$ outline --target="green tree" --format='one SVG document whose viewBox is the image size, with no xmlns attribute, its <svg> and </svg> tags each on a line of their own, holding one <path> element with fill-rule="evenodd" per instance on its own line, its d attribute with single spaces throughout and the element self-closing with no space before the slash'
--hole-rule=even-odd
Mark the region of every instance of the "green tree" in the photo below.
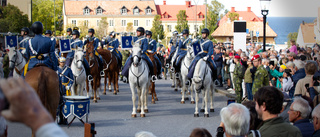
<svg viewBox="0 0 320 137">
<path fill-rule="evenodd" d="M 127 24 L 126 31 L 131 33 L 132 31 L 133 33 L 133 23 L 132 22 L 128 22 Z"/>
<path fill-rule="evenodd" d="M 175 28 L 179 33 L 183 31 L 181 30 L 188 29 L 189 29 L 188 23 L 187 19 L 186 10 L 180 10 L 178 14 L 176 15 L 177 17 L 177 26 L 176 24 Z"/>
<path fill-rule="evenodd" d="M 160 21 L 161 16 L 159 15 L 157 15 L 154 17 L 153 24 L 151 29 L 152 35 L 153 33 L 152 38 L 155 39 L 157 42 L 158 40 L 158 36 L 159 34 L 159 38 L 160 40 L 164 39 L 164 32 L 163 25 L 161 25 L 162 23 L 162 21 Z"/>
<path fill-rule="evenodd" d="M 290 41 L 293 40 L 295 40 L 296 42 L 298 34 L 297 32 L 292 32 L 294 33 L 289 33 L 287 37 L 288 40 L 287 43 L 288 46 L 292 46 L 291 45 Z"/>
<path fill-rule="evenodd" d="M 85 38 L 88 33 L 88 29 L 89 29 L 87 25 L 86 26 L 84 21 L 79 21 L 78 25 L 79 24 L 77 27 L 79 28 L 80 33 L 80 37 L 78 38 L 82 39 L 84 36 Z"/>
<path fill-rule="evenodd" d="M 33 22 L 38 21 L 42 22 L 44 26 L 44 30 L 53 30 L 54 32 L 54 21 L 57 21 L 55 22 L 56 28 L 56 30 L 61 31 L 63 30 L 63 19 L 62 12 L 63 4 L 63 0 L 33 0 L 32 5 L 32 20 Z M 54 6 L 55 8 L 55 16 L 54 13 Z M 55 1 L 55 5 L 54 3 Z"/>
<path fill-rule="evenodd" d="M 211 1 L 211 5 L 207 5 L 208 9 L 207 16 L 207 27 L 210 31 L 210 33 L 213 33 L 216 29 L 219 26 L 217 26 L 219 18 L 224 15 L 219 13 L 224 9 L 224 5 L 216 0 L 212 0 L 214 1 Z M 204 25 L 200 26 L 200 32 L 204 27 L 205 29 L 205 20 L 203 20 L 203 24 Z M 208 38 L 212 40 L 213 38 L 210 34 Z M 225 11 L 226 13 L 226 10 Z"/>
<path fill-rule="evenodd" d="M 235 12 L 231 12 L 227 15 L 230 20 L 231 21 L 238 20 L 239 16 L 239 14 Z"/>
<path fill-rule="evenodd" d="M 96 36 L 100 38 L 102 38 L 102 37 L 107 35 L 108 27 L 107 17 L 102 17 L 99 23 L 98 29 L 96 31 Z"/>
<path fill-rule="evenodd" d="M 0 19 L 0 32 L 13 32 L 20 33 L 21 28 L 25 27 L 29 27 L 30 26 L 30 22 L 28 21 L 28 17 L 25 13 L 25 15 L 23 15 L 22 11 L 15 6 L 10 4 L 8 4 L 8 5 L 4 7 L 0 7 L 1 10 L 3 14 L 1 18 Z"/>
</svg>

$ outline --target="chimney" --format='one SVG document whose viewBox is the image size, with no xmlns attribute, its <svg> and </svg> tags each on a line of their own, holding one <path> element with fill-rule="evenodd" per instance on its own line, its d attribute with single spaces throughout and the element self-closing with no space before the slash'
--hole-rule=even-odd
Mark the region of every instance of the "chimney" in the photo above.
<svg viewBox="0 0 320 137">
<path fill-rule="evenodd" d="M 166 5 L 166 0 L 163 0 L 163 5 Z"/>
<path fill-rule="evenodd" d="M 191 7 L 191 1 L 189 0 L 184 1 L 186 2 L 186 6 L 189 7 Z"/>
<path fill-rule="evenodd" d="M 247 12 L 251 12 L 251 7 L 247 7 Z"/>
<path fill-rule="evenodd" d="M 229 12 L 235 12 L 235 7 L 231 7 L 231 11 Z"/>
</svg>

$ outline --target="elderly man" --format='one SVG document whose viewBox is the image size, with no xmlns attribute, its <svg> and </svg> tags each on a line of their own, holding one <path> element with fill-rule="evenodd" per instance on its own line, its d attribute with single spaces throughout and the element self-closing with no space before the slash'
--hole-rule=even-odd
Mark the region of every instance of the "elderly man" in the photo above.
<svg viewBox="0 0 320 137">
<path fill-rule="evenodd" d="M 305 66 L 304 62 L 299 60 L 296 60 L 292 63 L 294 63 L 294 67 L 295 71 L 293 71 L 294 73 L 292 76 L 292 81 L 294 82 L 294 86 L 289 90 L 289 95 L 292 99 L 293 98 L 293 94 L 294 96 L 296 86 L 299 80 L 305 77 L 306 75 L 304 67 Z"/>
<path fill-rule="evenodd" d="M 314 130 L 315 130 L 312 136 L 313 137 L 319 137 L 320 135 L 320 105 L 318 104 L 314 109 L 312 113 L 312 115 Z"/>
<path fill-rule="evenodd" d="M 314 131 L 314 126 L 313 128 L 312 122 L 311 124 L 308 118 L 310 113 L 311 113 L 311 108 L 306 100 L 300 97 L 295 97 L 294 101 L 291 105 L 289 111 L 287 112 L 289 115 L 289 121 L 293 123 L 293 125 L 299 128 L 303 136 L 304 137 L 310 137 Z"/>
<path fill-rule="evenodd" d="M 285 122 L 282 118 L 278 116 L 279 114 L 282 110 L 284 95 L 283 94 L 280 90 L 275 87 L 268 86 L 266 87 L 261 87 L 254 96 L 254 99 L 256 103 L 255 109 L 256 109 L 258 116 L 262 121 L 263 119 L 263 124 L 259 129 L 259 131 L 262 137 L 275 137 L 273 136 L 282 137 L 302 137 L 300 130 L 296 127 L 290 124 Z M 252 134 L 248 136 L 250 137 L 254 136 Z"/>
<path fill-rule="evenodd" d="M 294 95 L 297 96 L 306 96 L 310 97 L 310 95 L 311 94 L 307 93 L 305 86 L 306 84 L 310 84 L 310 82 L 313 76 L 317 71 L 317 65 L 316 67 L 315 63 L 309 62 L 305 65 L 305 70 L 306 76 L 302 79 L 300 79 L 297 83 L 295 87 L 295 90 Z"/>
<path fill-rule="evenodd" d="M 243 137 L 247 135 L 249 130 L 250 124 L 250 113 L 249 111 L 244 105 L 236 103 L 232 103 L 226 107 L 222 108 L 221 112 L 220 110 L 221 121 L 220 125 L 217 130 L 217 137 L 222 137 L 224 132 L 226 137 Z"/>
</svg>

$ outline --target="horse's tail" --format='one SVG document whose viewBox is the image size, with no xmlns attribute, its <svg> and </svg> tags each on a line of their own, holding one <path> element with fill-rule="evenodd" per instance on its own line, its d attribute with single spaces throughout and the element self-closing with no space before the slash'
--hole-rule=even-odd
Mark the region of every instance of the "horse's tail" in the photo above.
<svg viewBox="0 0 320 137">
<path fill-rule="evenodd" d="M 47 90 L 47 78 L 45 74 L 44 68 L 42 67 L 41 66 L 41 70 L 39 78 L 40 81 L 41 79 L 41 82 L 39 81 L 38 86 L 39 96 L 41 100 L 43 105 L 46 106 L 47 106 L 47 94 L 46 96 Z"/>
</svg>

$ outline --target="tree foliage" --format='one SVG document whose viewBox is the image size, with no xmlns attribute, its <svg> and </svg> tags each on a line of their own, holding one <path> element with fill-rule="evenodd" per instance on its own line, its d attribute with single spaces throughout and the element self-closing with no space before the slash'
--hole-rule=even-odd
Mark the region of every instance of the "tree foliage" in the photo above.
<svg viewBox="0 0 320 137">
<path fill-rule="evenodd" d="M 228 14 L 228 18 L 230 19 L 230 21 L 238 20 L 239 18 L 239 14 L 235 12 L 231 12 Z"/>
<path fill-rule="evenodd" d="M 224 15 L 219 13 L 224 9 L 224 5 L 216 0 L 212 0 L 211 3 L 211 5 L 207 5 L 208 9 L 207 16 L 207 27 L 210 31 L 210 34 L 213 33 L 216 29 L 218 26 L 219 17 L 220 19 L 222 15 L 223 16 Z M 203 20 L 203 24 L 204 25 L 200 26 L 201 31 L 204 27 L 205 29 L 205 20 Z M 213 40 L 212 39 L 214 38 L 210 35 L 209 34 L 209 39 Z"/>
<path fill-rule="evenodd" d="M 54 0 L 33 0 L 32 5 L 32 20 L 33 22 L 38 21 L 42 22 L 44 26 L 44 30 L 53 30 L 54 32 L 54 20 L 55 22 L 56 20 L 56 30 L 61 31 L 63 30 L 62 25 L 63 27 L 63 19 L 62 12 L 63 4 L 63 0 L 55 0 L 55 4 L 54 5 Z M 55 15 L 54 14 L 54 6 L 55 8 Z M 54 15 L 55 17 L 55 20 L 54 19 Z"/>
<path fill-rule="evenodd" d="M 294 33 L 289 33 L 287 37 L 288 41 L 287 42 L 288 46 L 292 45 L 290 43 L 291 40 L 295 40 L 296 42 L 298 34 L 297 32 L 292 32 Z"/>
<path fill-rule="evenodd" d="M 26 14 L 23 15 L 22 11 L 15 6 L 10 4 L 8 4 L 8 5 L 4 7 L 0 7 L 1 10 L 3 14 L 1 15 L 0 22 L 0 32 L 13 32 L 20 33 L 21 28 L 25 27 L 29 27 L 31 26 L 29 21 L 28 20 L 28 15 Z"/>
<path fill-rule="evenodd" d="M 177 17 L 177 26 L 176 24 L 175 28 L 179 33 L 183 31 L 181 30 L 188 29 L 189 29 L 188 23 L 187 19 L 186 10 L 180 10 L 178 14 L 176 15 Z"/>
<path fill-rule="evenodd" d="M 154 18 L 151 30 L 152 34 L 153 34 L 152 37 L 154 39 L 157 41 L 158 41 L 158 36 L 159 34 L 159 38 L 160 40 L 164 39 L 164 32 L 163 25 L 161 25 L 162 23 L 162 21 L 160 21 L 161 16 L 160 15 L 156 15 Z"/>
<path fill-rule="evenodd" d="M 98 29 L 96 31 L 96 36 L 100 38 L 102 38 L 102 37 L 107 35 L 108 27 L 107 17 L 102 17 L 99 23 Z"/>
</svg>

